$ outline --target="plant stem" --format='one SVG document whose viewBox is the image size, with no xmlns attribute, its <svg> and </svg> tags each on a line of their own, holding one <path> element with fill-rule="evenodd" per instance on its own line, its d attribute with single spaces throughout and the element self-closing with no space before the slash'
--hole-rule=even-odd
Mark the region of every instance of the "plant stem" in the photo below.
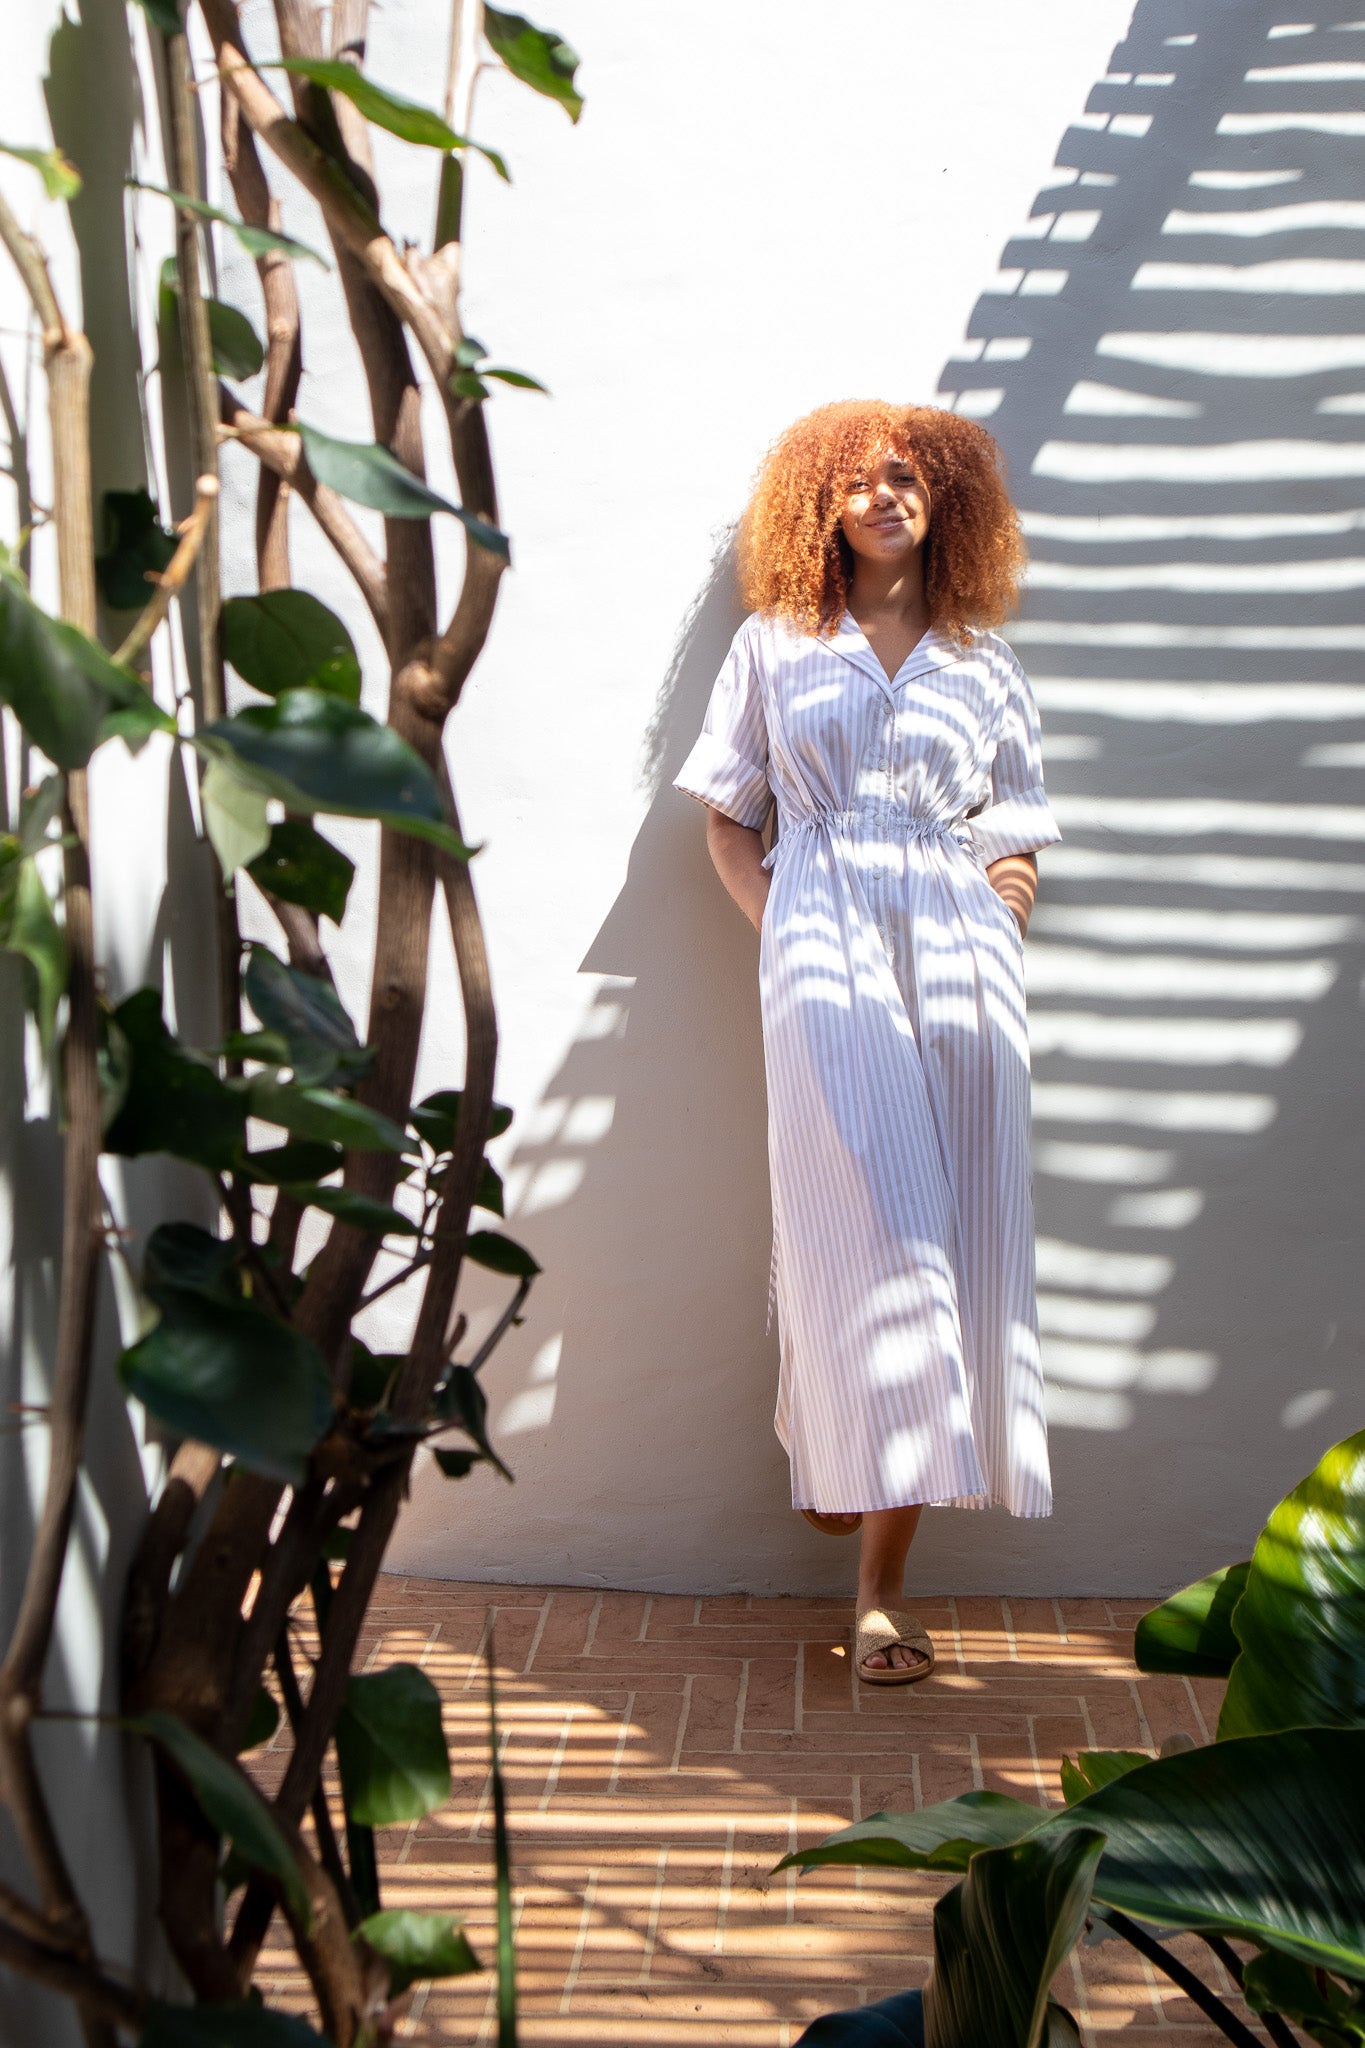
<svg viewBox="0 0 1365 2048">
<path fill-rule="evenodd" d="M 1105 1907 L 1100 1916 L 1141 1954 L 1175 1983 L 1238 2048 L 1263 2048 L 1256 2036 L 1194 1972 L 1178 1961 L 1162 1943 L 1116 1908 Z"/>
</svg>

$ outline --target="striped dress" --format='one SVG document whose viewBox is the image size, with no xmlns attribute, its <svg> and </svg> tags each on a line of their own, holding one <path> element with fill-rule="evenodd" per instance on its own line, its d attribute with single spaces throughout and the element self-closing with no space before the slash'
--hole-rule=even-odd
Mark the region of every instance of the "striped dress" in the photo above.
<svg viewBox="0 0 1365 2048">
<path fill-rule="evenodd" d="M 1028 682 L 1005 643 L 985 632 L 964 648 L 931 631 L 891 679 L 848 614 L 830 638 L 820 640 L 756 615 L 742 625 L 714 688 L 702 731 L 675 786 L 747 827 L 763 828 L 775 800 L 778 822 L 759 952 L 781 1362 L 776 1428 L 790 1458 L 793 1506 L 848 1513 L 923 1503 L 1005 1507 L 1018 1516 L 1047 1515 L 1051 1502 L 1036 1305 L 1030 1154 L 1030 1082 L 1021 939 L 1013 916 L 985 879 L 985 864 L 1061 838 L 1043 789 L 1038 716 Z"/>
</svg>

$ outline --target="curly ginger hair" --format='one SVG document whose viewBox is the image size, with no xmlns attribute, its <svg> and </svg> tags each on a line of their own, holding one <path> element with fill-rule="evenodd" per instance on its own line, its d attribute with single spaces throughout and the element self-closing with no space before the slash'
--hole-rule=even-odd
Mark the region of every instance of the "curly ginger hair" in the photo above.
<svg viewBox="0 0 1365 2048">
<path fill-rule="evenodd" d="M 998 445 L 984 427 L 961 415 L 925 406 L 899 406 L 879 401 L 848 401 L 823 406 L 794 423 L 769 450 L 740 528 L 741 575 L 745 602 L 751 610 L 782 619 L 813 636 L 831 633 L 846 609 L 854 556 L 839 526 L 847 495 L 857 475 L 886 451 L 911 458 L 929 493 L 930 525 L 924 549 L 926 594 L 932 628 L 964 643 L 973 629 L 995 627 L 1013 613 L 1026 558 L 1018 517 L 1006 491 Z"/>
</svg>

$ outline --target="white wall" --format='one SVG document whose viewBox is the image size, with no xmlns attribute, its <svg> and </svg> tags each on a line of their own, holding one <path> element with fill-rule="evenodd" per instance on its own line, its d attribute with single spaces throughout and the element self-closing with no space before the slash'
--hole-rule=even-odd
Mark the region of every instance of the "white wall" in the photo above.
<svg viewBox="0 0 1365 2048">
<path fill-rule="evenodd" d="M 1243 1552 L 1272 1499 L 1355 1421 L 1360 1351 L 1360 693 L 1358 416 L 1314 409 L 1365 376 L 1269 376 L 1294 361 L 1253 338 L 1358 332 L 1348 137 L 1360 128 L 1359 35 L 1284 35 L 1262 0 L 1143 0 L 1125 49 L 1129 0 L 943 7 L 863 1 L 839 8 L 653 7 L 562 6 L 558 21 L 585 53 L 581 128 L 496 77 L 480 86 L 475 130 L 508 149 L 516 184 L 475 181 L 468 279 L 470 327 L 504 358 L 546 377 L 555 400 L 497 399 L 493 427 L 518 567 L 454 736 L 453 757 L 479 859 L 506 1036 L 501 1090 L 519 1111 L 508 1149 L 519 1229 L 546 1265 L 527 1320 L 488 1372 L 515 1485 L 421 1479 L 393 1551 L 397 1569 L 666 1588 L 836 1589 L 852 1558 L 793 1519 L 771 1423 L 775 1348 L 763 1335 L 768 1236 L 753 942 L 708 872 L 696 811 L 669 789 L 735 617 L 720 549 L 765 443 L 794 414 L 833 395 L 957 393 L 1001 433 L 1040 564 L 1017 643 L 1038 680 L 1068 844 L 1048 859 L 1031 959 L 1038 1075 L 1038 1204 L 1058 1508 L 1049 1526 L 933 1514 L 911 1564 L 921 1586 L 1029 1591 L 1155 1590 Z M 1239 214 L 1274 201 L 1315 206 L 1278 235 L 1162 233 L 1173 208 Z M 371 61 L 381 77 L 419 79 L 416 9 L 378 17 Z M 1247 70 L 1307 61 L 1348 65 L 1333 83 L 1245 80 Z M 1167 335 L 1173 369 L 1111 354 L 1106 335 Z M 1049 250 L 1015 237 L 1051 185 L 1063 209 Z M 1132 530 L 1084 525 L 1125 514 L 1160 523 Z M 1245 275 L 1254 259 L 1320 266 Z M 1311 748 L 1348 741 L 1331 768 Z"/>
</svg>

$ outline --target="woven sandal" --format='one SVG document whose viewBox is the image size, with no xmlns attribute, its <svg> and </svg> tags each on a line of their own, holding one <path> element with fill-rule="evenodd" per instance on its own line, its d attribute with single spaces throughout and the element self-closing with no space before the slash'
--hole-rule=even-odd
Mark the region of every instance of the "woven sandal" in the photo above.
<svg viewBox="0 0 1365 2048">
<path fill-rule="evenodd" d="M 829 1515 L 813 1509 L 804 1508 L 799 1511 L 811 1525 L 825 1535 L 834 1536 L 852 1535 L 860 1528 L 862 1521 L 862 1513 L 857 1513 L 855 1518 L 848 1522 L 839 1521 Z"/>
<path fill-rule="evenodd" d="M 869 1609 L 857 1618 L 855 1653 L 857 1676 L 862 1683 L 878 1685 L 904 1685 L 916 1683 L 929 1676 L 934 1667 L 935 1653 L 931 1639 L 919 1621 L 907 1613 L 891 1610 Z M 866 1668 L 865 1660 L 869 1655 L 898 1645 L 919 1652 L 924 1661 L 909 1667 Z"/>
</svg>

